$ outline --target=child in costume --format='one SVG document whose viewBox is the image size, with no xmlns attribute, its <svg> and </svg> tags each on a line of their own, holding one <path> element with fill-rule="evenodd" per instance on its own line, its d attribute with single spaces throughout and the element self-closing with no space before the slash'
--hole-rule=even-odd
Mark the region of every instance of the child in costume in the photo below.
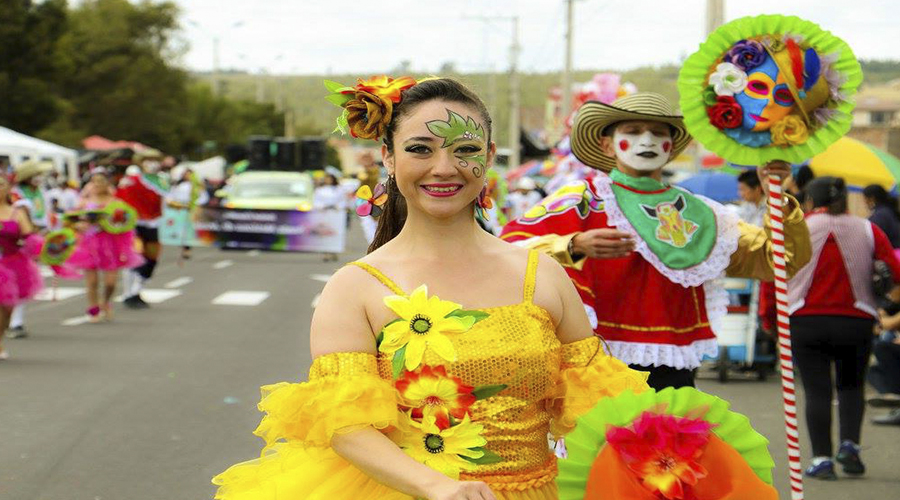
<svg viewBox="0 0 900 500">
<path fill-rule="evenodd" d="M 11 185 L 5 176 L 0 176 L 0 332 L 5 332 L 9 325 L 13 308 L 33 298 L 44 287 L 40 271 L 24 247 L 27 236 L 35 232 L 35 227 L 32 223 L 25 208 L 12 204 L 10 195 Z M 2 345 L 2 333 L 0 333 L 0 360 L 8 359 L 9 355 Z"/>
<path fill-rule="evenodd" d="M 577 418 L 603 396 L 646 390 L 645 376 L 608 355 L 592 332 L 579 298 L 562 267 L 545 256 L 509 245 L 480 229 L 475 220 L 494 155 L 490 118 L 482 101 L 458 82 L 449 79 L 415 80 L 378 77 L 349 88 L 329 82 L 330 100 L 347 110 L 341 119 L 355 137 L 383 140 L 382 153 L 389 176 L 386 187 L 362 202 L 357 212 L 381 214 L 370 254 L 338 271 L 324 289 L 311 326 L 312 365 L 308 382 L 264 386 L 260 409 L 266 413 L 255 433 L 267 442 L 261 458 L 234 466 L 215 478 L 218 499 L 344 499 L 556 499 L 556 458 L 546 443 L 549 431 L 559 436 L 571 430 Z"/>
<path fill-rule="evenodd" d="M 15 166 L 15 184 L 11 191 L 11 198 L 15 206 L 23 207 L 27 212 L 35 228 L 35 234 L 45 230 L 49 227 L 50 216 L 50 206 L 49 199 L 42 186 L 42 177 L 53 170 L 53 166 L 50 162 L 34 160 L 27 160 Z M 25 305 L 23 301 L 14 307 L 8 327 L 8 337 L 13 338 L 23 338 L 28 336 L 28 332 L 25 326 Z"/>
<path fill-rule="evenodd" d="M 159 151 L 151 149 L 138 152 L 134 156 L 135 164 L 126 171 L 126 176 L 121 179 L 115 195 L 136 209 L 139 219 L 137 223 L 136 234 L 141 246 L 144 263 L 126 272 L 123 282 L 125 299 L 123 303 L 128 307 L 134 309 L 141 309 L 149 307 L 140 294 L 145 282 L 151 278 L 157 265 L 161 250 L 159 241 L 158 226 L 162 216 L 163 202 L 170 188 L 166 177 L 160 175 L 160 170 L 162 155 Z"/>
<path fill-rule="evenodd" d="M 135 268 L 143 264 L 143 259 L 134 249 L 134 231 L 112 232 L 102 219 L 115 216 L 104 209 L 121 203 L 114 195 L 112 187 L 105 171 L 101 167 L 92 173 L 85 197 L 80 203 L 77 213 L 80 220 L 77 224 L 82 233 L 76 249 L 66 263 L 70 266 L 84 271 L 89 306 L 87 312 L 90 322 L 98 322 L 101 318 L 101 311 L 106 320 L 112 319 L 112 307 L 111 300 L 115 291 L 119 270 Z M 101 272 L 104 286 L 102 297 L 98 293 Z"/>
<path fill-rule="evenodd" d="M 666 99 L 658 94 L 638 93 L 617 99 L 612 105 L 589 101 L 579 108 L 571 136 L 572 152 L 581 162 L 601 172 L 584 181 L 564 186 L 504 229 L 502 239 L 549 254 L 568 269 L 597 333 L 610 344 L 611 354 L 636 369 L 650 372 L 649 385 L 655 388 L 693 386 L 695 370 L 705 356 L 717 356 L 714 323 L 726 313 L 727 295 L 715 280 L 727 276 L 772 280 L 771 244 L 766 229 L 744 223 L 718 203 L 661 182 L 662 167 L 686 147 L 690 139 L 683 122 Z M 787 269 L 792 273 L 810 259 L 809 236 L 797 201 L 789 197 L 783 220 L 787 251 Z M 759 169 L 760 177 L 789 175 L 789 166 L 783 162 L 773 162 Z"/>
</svg>

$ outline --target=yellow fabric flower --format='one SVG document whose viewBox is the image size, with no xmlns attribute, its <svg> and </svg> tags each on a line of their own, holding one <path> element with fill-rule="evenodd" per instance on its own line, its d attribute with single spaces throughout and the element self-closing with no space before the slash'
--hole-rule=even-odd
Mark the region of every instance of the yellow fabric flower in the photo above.
<svg viewBox="0 0 900 500">
<path fill-rule="evenodd" d="M 430 348 L 439 356 L 450 363 L 456 361 L 456 354 L 453 343 L 444 335 L 450 333 L 461 333 L 466 331 L 476 322 L 474 317 L 445 317 L 450 313 L 461 308 L 459 304 L 441 300 L 437 296 L 428 297 L 426 285 L 421 285 L 409 297 L 395 296 L 384 297 L 384 304 L 398 315 L 399 319 L 386 326 L 383 330 L 384 338 L 378 349 L 382 352 L 392 354 L 405 347 L 405 368 L 410 371 L 415 369 L 421 364 L 426 348 Z"/>
<path fill-rule="evenodd" d="M 789 115 L 772 125 L 770 130 L 771 134 L 772 144 L 779 146 L 790 146 L 805 143 L 809 137 L 808 128 L 802 119 L 795 115 Z"/>
<path fill-rule="evenodd" d="M 477 465 L 462 457 L 478 459 L 484 456 L 484 451 L 476 449 L 488 444 L 482 436 L 483 426 L 471 422 L 467 414 L 459 424 L 443 430 L 436 425 L 436 419 L 432 416 L 426 416 L 420 424 L 407 415 L 400 418 L 398 444 L 407 454 L 415 460 L 457 480 L 461 471 L 472 471 Z"/>
</svg>

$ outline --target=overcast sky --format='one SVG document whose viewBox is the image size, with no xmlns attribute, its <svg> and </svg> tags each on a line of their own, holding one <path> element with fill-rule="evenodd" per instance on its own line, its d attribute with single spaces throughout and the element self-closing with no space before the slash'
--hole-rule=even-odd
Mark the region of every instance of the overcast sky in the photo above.
<svg viewBox="0 0 900 500">
<path fill-rule="evenodd" d="M 182 59 L 186 68 L 209 71 L 213 65 L 213 38 L 220 37 L 221 67 L 258 72 L 305 74 L 387 72 L 404 60 L 410 60 L 415 71 L 434 72 L 445 62 L 453 62 L 461 72 L 508 69 L 512 22 L 500 19 L 486 23 L 466 16 L 520 16 L 520 68 L 527 71 L 559 71 L 564 65 L 565 1 L 552 0 L 174 0 L 182 7 L 183 38 L 191 47 Z M 575 5 L 574 60 L 575 68 L 624 70 L 644 65 L 676 63 L 694 51 L 704 37 L 706 0 L 577 0 Z M 859 58 L 900 59 L 900 1 L 884 0 L 725 0 L 725 21 L 749 15 L 776 13 L 797 15 L 817 23 L 848 42 Z"/>
</svg>

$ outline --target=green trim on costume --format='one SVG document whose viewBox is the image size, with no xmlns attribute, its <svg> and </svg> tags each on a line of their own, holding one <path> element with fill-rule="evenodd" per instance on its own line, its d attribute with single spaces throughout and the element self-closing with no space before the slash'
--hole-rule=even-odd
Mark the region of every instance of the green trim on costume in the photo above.
<svg viewBox="0 0 900 500">
<path fill-rule="evenodd" d="M 649 177 L 640 178 L 632 177 L 618 170 L 613 170 L 609 175 L 613 181 L 611 187 L 618 206 L 638 234 L 663 264 L 672 269 L 687 269 L 705 261 L 715 245 L 718 234 L 715 213 L 706 203 L 687 192 L 667 186 Z M 627 185 L 629 189 L 618 184 Z"/>
</svg>

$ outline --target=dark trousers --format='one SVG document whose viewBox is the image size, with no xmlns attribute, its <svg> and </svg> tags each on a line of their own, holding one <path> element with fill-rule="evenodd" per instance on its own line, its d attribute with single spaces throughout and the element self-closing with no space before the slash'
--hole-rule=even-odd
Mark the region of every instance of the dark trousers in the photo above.
<svg viewBox="0 0 900 500">
<path fill-rule="evenodd" d="M 680 388 L 681 387 L 695 387 L 695 376 L 696 370 L 692 369 L 678 369 L 666 366 L 652 366 L 630 365 L 631 368 L 635 370 L 649 372 L 648 385 L 652 388 L 658 391 L 668 387 Z"/>
<path fill-rule="evenodd" d="M 859 444 L 863 415 L 865 406 L 863 392 L 868 360 L 871 353 L 874 320 L 841 316 L 797 316 L 791 318 L 791 334 L 794 360 L 798 369 L 805 395 L 805 414 L 814 456 L 833 456 L 831 429 L 833 388 L 837 388 L 840 441 L 849 440 Z M 837 379 L 832 380 L 832 367 Z"/>
<path fill-rule="evenodd" d="M 890 341 L 880 339 L 874 343 L 873 353 L 878 363 L 870 368 L 868 376 L 868 380 L 879 393 L 887 393 L 900 394 L 900 345 L 894 343 Z"/>
</svg>

